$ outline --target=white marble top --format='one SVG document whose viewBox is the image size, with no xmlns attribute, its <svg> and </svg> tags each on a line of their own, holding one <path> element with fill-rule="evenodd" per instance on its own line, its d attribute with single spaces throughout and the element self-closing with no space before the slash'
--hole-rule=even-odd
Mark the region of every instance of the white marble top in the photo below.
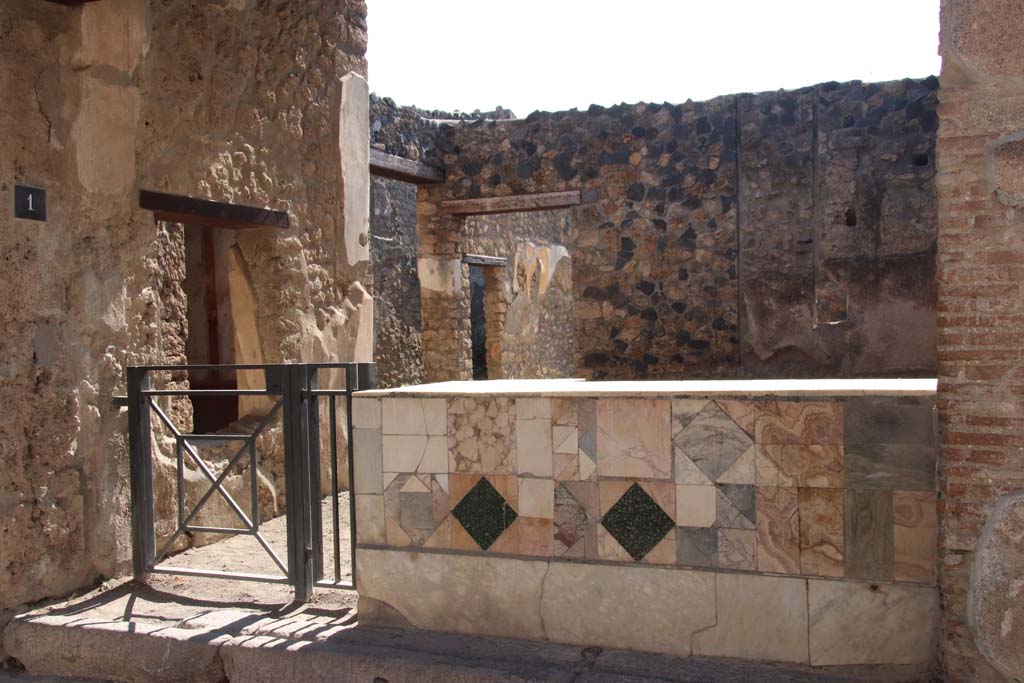
<svg viewBox="0 0 1024 683">
<path fill-rule="evenodd" d="M 586 381 L 579 379 L 498 380 L 484 381 L 453 381 L 358 392 L 357 396 L 374 397 L 398 396 L 407 397 L 452 396 L 464 395 L 533 396 L 653 397 L 664 396 L 830 396 L 834 397 L 872 395 L 933 395 L 937 389 L 937 380 L 933 378 L 913 379 L 798 379 L 654 381 Z"/>
</svg>

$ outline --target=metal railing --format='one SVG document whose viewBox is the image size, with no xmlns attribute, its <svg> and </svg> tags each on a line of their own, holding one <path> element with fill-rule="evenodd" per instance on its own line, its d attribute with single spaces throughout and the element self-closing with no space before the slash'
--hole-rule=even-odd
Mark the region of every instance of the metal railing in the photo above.
<svg viewBox="0 0 1024 683">
<path fill-rule="evenodd" d="M 352 582 L 342 582 L 341 570 L 340 472 L 338 459 L 337 398 L 345 398 L 348 482 L 354 482 L 352 423 L 352 392 L 375 387 L 375 365 L 369 362 L 263 365 L 157 365 L 128 367 L 128 386 L 133 568 L 136 579 L 155 573 L 287 584 L 292 585 L 298 602 L 308 602 L 314 587 L 354 589 L 356 568 L 352 561 Z M 276 400 L 250 434 L 193 434 L 178 428 L 156 401 L 161 397 L 265 396 Z M 253 536 L 280 571 L 279 575 L 197 569 L 161 564 L 186 532 Z M 282 417 L 287 541 L 287 558 L 282 560 L 261 532 L 258 489 L 258 438 L 280 413 Z M 177 516 L 174 530 L 157 550 L 153 484 L 153 414 L 175 442 Z M 265 379 L 265 389 L 153 389 L 151 383 L 153 372 L 262 371 Z M 320 399 L 328 399 L 333 553 L 333 578 L 325 580 L 321 491 Z M 242 523 L 241 528 L 193 524 L 203 507 L 217 493 Z M 247 514 L 227 489 L 224 482 L 248 454 L 250 509 Z M 194 444 L 201 442 L 240 442 L 240 446 L 218 475 Z M 186 511 L 186 455 L 210 485 L 190 511 Z M 320 371 L 344 370 L 344 388 L 319 387 Z M 354 495 L 349 494 L 350 556 L 354 561 L 356 512 Z"/>
</svg>

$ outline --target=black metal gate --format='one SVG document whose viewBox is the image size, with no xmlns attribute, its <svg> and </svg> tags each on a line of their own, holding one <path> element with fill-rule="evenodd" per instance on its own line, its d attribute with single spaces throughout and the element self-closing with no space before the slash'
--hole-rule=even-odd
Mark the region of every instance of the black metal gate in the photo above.
<svg viewBox="0 0 1024 683">
<path fill-rule="evenodd" d="M 337 420 L 337 398 L 344 397 L 348 450 L 348 481 L 355 482 L 352 437 L 352 392 L 375 387 L 375 366 L 372 362 L 263 365 L 161 365 L 129 367 L 127 376 L 129 421 L 133 570 L 136 579 L 155 573 L 288 584 L 294 587 L 296 601 L 308 601 L 315 587 L 354 588 L 356 567 L 352 561 L 352 583 L 341 581 L 340 502 Z M 277 575 L 172 567 L 161 564 L 182 534 L 195 532 L 252 536 L 268 554 L 281 573 Z M 201 397 L 206 396 L 268 396 L 274 401 L 273 406 L 251 433 L 193 434 L 179 428 L 157 401 L 161 397 Z M 282 418 L 287 539 L 287 556 L 283 561 L 260 532 L 257 439 L 280 413 Z M 153 415 L 175 441 L 177 516 L 174 531 L 157 549 L 153 483 Z M 153 374 L 212 371 L 258 371 L 264 374 L 265 389 L 152 389 Z M 328 400 L 334 577 L 324 578 L 323 518 L 321 500 L 320 399 Z M 194 524 L 200 509 L 218 493 L 240 520 L 242 527 L 213 527 Z M 226 478 L 248 454 L 251 507 L 247 514 L 224 486 Z M 239 442 L 238 449 L 218 475 L 193 444 L 203 441 Z M 184 476 L 186 456 L 209 482 L 209 489 L 187 511 Z M 343 370 L 345 387 L 320 387 L 320 372 Z M 355 537 L 355 497 L 348 495 L 351 544 L 347 551 L 354 557 Z"/>
</svg>

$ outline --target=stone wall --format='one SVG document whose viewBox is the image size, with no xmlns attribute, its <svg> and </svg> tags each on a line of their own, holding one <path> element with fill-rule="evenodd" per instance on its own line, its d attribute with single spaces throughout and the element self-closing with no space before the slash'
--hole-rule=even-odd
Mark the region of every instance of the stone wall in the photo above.
<svg viewBox="0 0 1024 683">
<path fill-rule="evenodd" d="M 421 383 L 422 379 L 422 329 L 420 289 L 416 265 L 417 240 L 416 227 L 416 187 L 410 184 L 382 178 L 374 178 L 371 187 L 371 259 L 373 267 L 374 295 L 375 359 L 377 365 L 377 384 L 382 388 Z"/>
<path fill-rule="evenodd" d="M 446 128 L 440 145 L 449 181 L 420 191 L 421 256 L 446 277 L 461 249 L 459 220 L 445 216 L 439 206 L 444 200 L 581 189 L 584 203 L 571 211 L 569 250 L 573 260 L 575 365 L 592 378 L 920 375 L 934 374 L 934 276 L 935 206 L 933 192 L 936 78 L 876 84 L 825 84 L 795 91 L 723 97 L 701 103 L 594 106 L 585 112 L 535 113 L 523 121 L 463 123 Z M 446 340 L 446 331 L 460 336 L 464 294 L 438 291 L 424 302 L 444 351 L 425 361 L 428 378 L 465 376 L 467 366 L 460 339 Z"/>
<path fill-rule="evenodd" d="M 155 223 L 152 215 L 137 208 L 139 188 L 287 210 L 292 227 L 284 233 L 262 230 L 239 231 L 231 247 L 233 282 L 246 291 L 236 321 L 251 318 L 249 362 L 370 358 L 372 303 L 363 284 L 370 282 L 367 227 L 368 179 L 366 171 L 367 101 L 365 82 L 346 73 L 365 74 L 365 5 L 357 0 L 314 3 L 165 2 L 138 0 L 109 0 L 73 6 L 16 0 L 0 7 L 0 81 L 7 96 L 0 105 L 3 130 L 19 132 L 0 141 L 0 232 L 6 265 L 2 278 L 6 290 L 25 292 L 3 310 L 9 331 L 0 347 L 4 363 L 0 385 L 5 411 L 0 428 L 2 484 L 0 516 L 0 609 L 57 594 L 123 570 L 129 557 L 127 435 L 126 414 L 112 403 L 124 390 L 125 367 L 135 364 L 184 362 L 187 332 L 183 227 Z M 48 222 L 13 220 L 11 182 L 41 185 L 48 190 Z M 157 454 L 158 492 L 169 489 L 167 451 Z M 163 407 L 188 425 L 189 407 L 176 401 Z M 185 376 L 157 377 L 160 386 L 184 386 Z"/>
<path fill-rule="evenodd" d="M 661 652 L 795 662 L 819 666 L 899 664 L 929 670 L 935 665 L 939 610 L 936 582 L 936 502 L 934 380 L 881 383 L 886 395 L 872 395 L 871 387 L 818 386 L 813 389 L 792 381 L 784 391 L 765 393 L 746 383 L 718 392 L 702 383 L 617 385 L 611 390 L 570 379 L 544 385 L 505 383 L 496 394 L 479 385 L 431 386 L 363 393 L 355 399 L 357 552 L 361 620 L 399 616 L 415 627 Z"/>
<path fill-rule="evenodd" d="M 942 3 L 940 118 L 937 187 L 939 202 L 939 390 L 941 523 L 940 548 L 944 619 L 943 655 L 950 682 L 1024 680 L 1024 627 L 1020 578 L 1024 572 L 1023 520 L 1020 490 L 1024 489 L 1024 397 L 1021 384 L 1022 334 L 1024 330 L 1024 154 L 1024 48 L 1018 30 L 1024 21 L 1024 8 L 1019 3 L 946 0 Z"/>
</svg>

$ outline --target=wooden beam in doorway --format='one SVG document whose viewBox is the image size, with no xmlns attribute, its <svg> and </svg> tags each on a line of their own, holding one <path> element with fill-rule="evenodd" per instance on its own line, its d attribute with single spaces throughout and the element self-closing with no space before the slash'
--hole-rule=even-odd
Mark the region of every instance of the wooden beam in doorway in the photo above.
<svg viewBox="0 0 1024 683">
<path fill-rule="evenodd" d="M 370 149 L 370 171 L 372 175 L 415 184 L 445 183 L 446 175 L 444 170 L 426 164 L 383 152 L 375 149 Z"/>
<path fill-rule="evenodd" d="M 286 212 L 156 192 L 141 190 L 139 194 L 139 208 L 153 211 L 157 220 L 180 223 L 204 225 L 213 228 L 245 229 L 256 228 L 264 228 L 289 229 L 289 218 Z"/>
<path fill-rule="evenodd" d="M 581 204 L 581 193 L 577 190 L 570 191 L 516 195 L 473 199 L 442 201 L 442 211 L 445 215 L 460 216 L 482 215 L 559 209 L 572 207 Z"/>
<path fill-rule="evenodd" d="M 462 262 L 470 265 L 485 266 L 492 266 L 503 267 L 507 266 L 507 258 L 503 257 L 491 256 L 472 254 L 464 254 L 462 258 Z"/>
</svg>

